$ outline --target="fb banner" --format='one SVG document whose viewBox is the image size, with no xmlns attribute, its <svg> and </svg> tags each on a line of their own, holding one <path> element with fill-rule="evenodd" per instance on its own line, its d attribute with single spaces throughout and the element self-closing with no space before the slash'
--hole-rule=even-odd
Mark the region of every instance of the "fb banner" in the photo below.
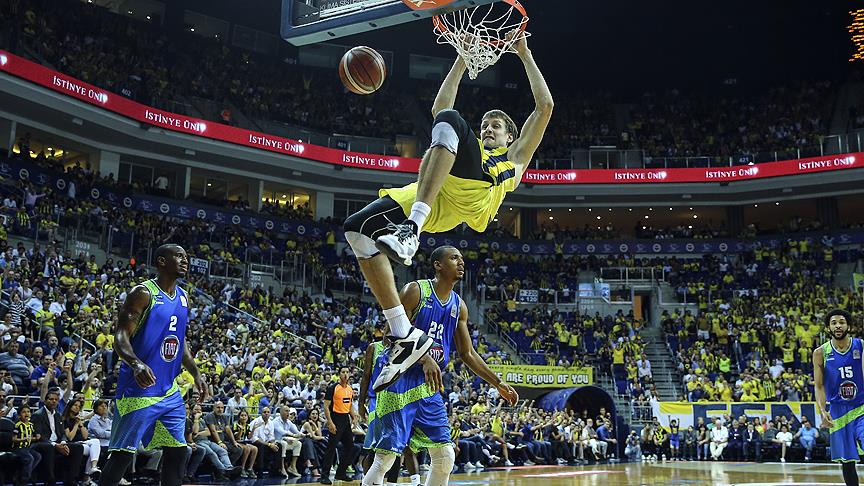
<svg viewBox="0 0 864 486">
<path fill-rule="evenodd" d="M 728 415 L 735 419 L 744 416 L 750 419 L 758 417 L 763 420 L 772 420 L 778 416 L 786 416 L 795 424 L 800 425 L 801 419 L 806 416 L 818 429 L 821 423 L 821 417 L 816 411 L 816 402 L 757 402 L 753 403 L 707 402 L 690 403 L 686 402 L 655 402 L 652 406 L 654 415 L 663 427 L 669 428 L 670 420 L 676 420 L 681 430 L 685 430 L 691 425 L 695 427 L 701 417 L 706 424 L 720 417 L 728 427 L 729 423 L 723 418 Z"/>
<path fill-rule="evenodd" d="M 419 172 L 420 159 L 359 153 L 307 144 L 300 141 L 225 125 L 152 108 L 76 79 L 0 49 L 0 72 L 4 72 L 92 105 L 159 128 L 329 164 L 358 168 L 413 173 Z M 556 170 L 527 170 L 522 181 L 529 184 L 642 184 L 673 183 L 726 182 L 857 168 L 864 167 L 864 153 L 845 154 L 743 166 L 712 168 L 628 169 Z"/>
<path fill-rule="evenodd" d="M 489 364 L 490 369 L 506 382 L 515 387 L 544 388 L 569 388 L 589 385 L 593 385 L 593 369 L 589 367 L 559 367 L 532 365 L 509 365 Z"/>
</svg>

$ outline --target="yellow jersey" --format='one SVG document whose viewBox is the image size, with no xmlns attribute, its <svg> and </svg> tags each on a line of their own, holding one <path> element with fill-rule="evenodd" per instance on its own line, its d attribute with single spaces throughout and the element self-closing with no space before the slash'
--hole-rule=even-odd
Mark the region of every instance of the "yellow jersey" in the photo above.
<svg viewBox="0 0 864 486">
<path fill-rule="evenodd" d="M 431 211 L 421 231 L 432 233 L 439 233 L 449 231 L 464 222 L 477 232 L 483 232 L 498 212 L 506 194 L 515 190 L 518 184 L 515 164 L 508 159 L 508 147 L 502 147 L 486 150 L 478 139 L 478 148 L 481 152 L 482 170 L 489 177 L 484 181 L 456 177 L 449 174 L 431 207 Z M 379 197 L 389 196 L 401 206 L 406 216 L 410 214 L 411 207 L 415 201 L 417 192 L 417 182 L 402 187 L 379 190 Z"/>
</svg>

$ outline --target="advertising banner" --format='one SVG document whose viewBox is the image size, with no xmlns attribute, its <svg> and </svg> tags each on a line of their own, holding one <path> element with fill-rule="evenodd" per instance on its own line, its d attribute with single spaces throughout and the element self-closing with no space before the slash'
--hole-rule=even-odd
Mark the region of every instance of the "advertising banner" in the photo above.
<svg viewBox="0 0 864 486">
<path fill-rule="evenodd" d="M 230 224 L 279 233 L 323 238 L 332 227 L 321 224 L 280 218 L 261 213 L 246 212 L 149 195 L 131 194 L 109 186 L 78 187 L 79 197 L 88 197 L 93 200 L 104 200 L 116 206 L 183 219 L 198 219 L 219 224 Z M 710 253 L 742 253 L 757 247 L 775 249 L 785 244 L 787 238 L 782 235 L 769 235 L 746 240 L 725 239 L 615 240 L 583 240 L 569 241 L 562 244 L 563 253 L 569 255 L 596 255 L 619 254 L 644 255 L 670 254 L 697 256 Z M 426 248 L 435 248 L 442 245 L 451 245 L 463 251 L 478 250 L 481 242 L 487 244 L 490 250 L 533 255 L 555 255 L 555 241 L 525 241 L 424 233 L 420 238 L 420 244 Z M 0 162 L 0 177 L 29 181 L 61 192 L 66 190 L 69 179 L 66 174 L 39 167 L 34 164 L 21 161 Z M 818 241 L 826 234 L 831 235 L 835 247 L 864 243 L 864 228 L 828 232 L 798 233 L 794 238 Z M 590 296 L 609 293 L 608 287 L 580 284 L 579 295 Z M 339 241 L 344 241 L 344 236 L 340 228 L 335 228 Z M 527 299 L 533 294 L 523 294 Z"/>
<path fill-rule="evenodd" d="M 300 141 L 229 126 L 149 107 L 4 51 L 0 49 L 0 72 L 4 72 L 82 101 L 148 125 L 174 131 L 334 165 L 368 169 L 415 173 L 419 171 L 420 159 L 359 153 L 307 144 Z M 742 166 L 715 168 L 626 169 L 546 170 L 527 170 L 522 179 L 526 184 L 636 184 L 714 182 L 730 182 L 864 167 L 864 153 L 850 153 L 795 160 Z"/>
<path fill-rule="evenodd" d="M 691 425 L 696 425 L 700 417 L 707 423 L 718 417 L 722 418 L 726 415 L 736 418 L 744 416 L 751 418 L 772 419 L 777 416 L 786 416 L 798 424 L 804 415 L 818 428 L 821 423 L 821 417 L 816 411 L 816 402 L 762 402 L 748 403 L 704 402 L 693 403 L 683 402 L 655 402 L 653 406 L 653 412 L 663 426 L 668 428 L 670 419 L 677 420 L 680 428 L 684 430 Z"/>
<path fill-rule="evenodd" d="M 569 367 L 571 368 L 534 365 L 507 365 L 489 364 L 490 369 L 505 381 L 515 387 L 544 388 L 568 388 L 589 385 L 593 385 L 593 369 L 589 367 Z"/>
</svg>

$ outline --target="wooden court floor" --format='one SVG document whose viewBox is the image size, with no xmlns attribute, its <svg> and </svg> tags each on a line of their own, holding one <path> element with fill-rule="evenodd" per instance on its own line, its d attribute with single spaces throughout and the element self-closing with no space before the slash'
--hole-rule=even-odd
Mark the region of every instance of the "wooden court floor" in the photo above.
<svg viewBox="0 0 864 486">
<path fill-rule="evenodd" d="M 652 486 L 693 485 L 759 486 L 792 485 L 807 486 L 828 484 L 842 486 L 843 482 L 839 467 L 833 464 L 775 463 L 744 463 L 728 462 L 722 463 L 700 462 L 660 462 L 647 464 L 616 464 L 572 467 L 544 466 L 522 467 L 455 474 L 451 476 L 450 484 L 456 486 L 570 486 L 575 485 L 598 486 L 648 485 Z M 337 486 L 360 486 L 360 481 L 348 482 L 333 482 Z M 864 477 L 864 467 L 859 466 L 859 476 Z M 401 478 L 400 484 L 410 484 L 407 478 Z"/>
</svg>

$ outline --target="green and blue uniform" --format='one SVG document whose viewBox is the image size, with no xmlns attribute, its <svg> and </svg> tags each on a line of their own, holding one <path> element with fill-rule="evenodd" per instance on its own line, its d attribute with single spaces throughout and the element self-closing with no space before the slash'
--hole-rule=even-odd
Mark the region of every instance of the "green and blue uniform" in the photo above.
<svg viewBox="0 0 864 486">
<path fill-rule="evenodd" d="M 449 420 L 442 395 L 427 386 L 422 364 L 418 363 L 408 369 L 402 377 L 387 389 L 377 393 L 374 411 L 370 415 L 370 428 L 367 435 L 368 448 L 381 452 L 399 454 L 409 445 L 413 451 L 445 446 L 451 443 Z M 438 364 L 443 371 L 448 364 L 459 316 L 461 299 L 455 291 L 451 291 L 449 297 L 445 302 L 441 302 L 435 293 L 431 280 L 419 280 L 421 295 L 418 305 L 410 314 L 414 327 L 422 330 L 435 342 L 428 353 Z M 386 363 L 388 353 L 382 353 L 376 362 L 376 369 Z"/>
<path fill-rule="evenodd" d="M 376 395 L 372 386 L 369 386 L 367 394 L 367 404 L 369 412 L 369 423 L 367 433 L 364 442 L 363 449 L 371 449 L 372 440 L 374 435 L 374 428 L 379 424 L 374 420 L 376 404 Z M 381 355 L 384 349 L 383 341 L 378 341 L 373 343 L 373 367 L 369 383 L 375 383 L 384 365 L 384 361 L 378 359 Z"/>
<path fill-rule="evenodd" d="M 838 462 L 859 461 L 859 443 L 864 445 L 864 369 L 862 359 L 864 344 L 860 338 L 852 338 L 852 344 L 845 353 L 838 352 L 829 341 L 822 345 L 824 360 L 824 383 L 829 410 L 834 424 L 830 431 L 830 445 L 832 460 Z"/>
<path fill-rule="evenodd" d="M 189 305 L 187 294 L 177 285 L 173 298 L 161 290 L 154 280 L 147 280 L 143 284 L 150 293 L 150 303 L 140 319 L 130 339 L 132 348 L 136 356 L 153 371 L 155 385 L 143 389 L 136 383 L 132 368 L 125 362 L 121 363 L 118 380 L 115 407 L 115 417 L 112 427 L 109 450 L 122 450 L 135 452 L 140 442 L 148 449 L 185 446 L 185 427 L 186 417 L 184 403 L 175 379 L 181 372 Z"/>
</svg>

